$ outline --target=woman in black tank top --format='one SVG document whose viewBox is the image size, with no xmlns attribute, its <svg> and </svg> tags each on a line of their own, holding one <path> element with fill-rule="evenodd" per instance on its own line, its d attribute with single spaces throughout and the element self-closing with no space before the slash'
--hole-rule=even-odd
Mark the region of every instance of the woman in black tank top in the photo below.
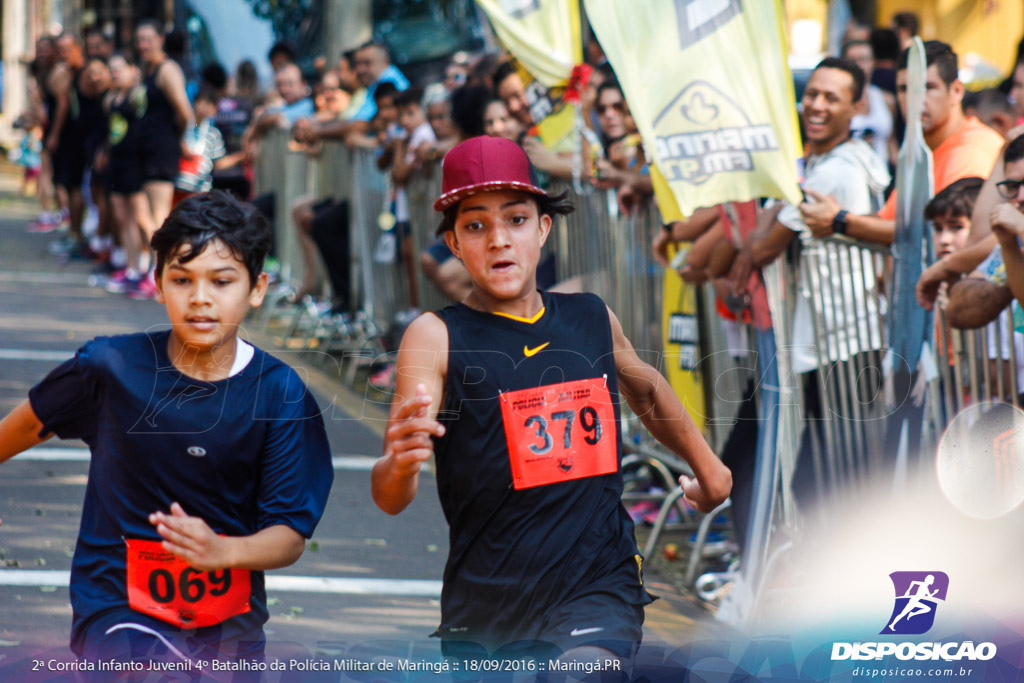
<svg viewBox="0 0 1024 683">
<path fill-rule="evenodd" d="M 705 513 L 728 497 L 732 480 L 660 372 L 638 358 L 614 314 L 593 294 L 539 293 L 535 273 L 554 218 L 572 210 L 564 196 L 552 197 L 538 187 L 525 152 L 514 141 L 479 136 L 459 144 L 446 156 L 443 166 L 443 193 L 434 206 L 445 215 L 441 229 L 448 245 L 469 271 L 474 287 L 465 301 L 416 319 L 406 330 L 397 359 L 397 385 L 382 456 L 373 469 L 374 502 L 391 514 L 399 514 L 416 495 L 421 464 L 435 455 L 438 492 L 450 529 L 450 551 L 444 575 L 438 635 L 445 655 L 486 657 L 502 647 L 502 656 L 601 662 L 616 659 L 626 668 L 642 637 L 643 607 L 652 600 L 645 588 L 632 523 L 620 500 L 622 489 L 618 391 L 655 437 L 691 465 L 697 480 L 680 479 L 687 498 Z"/>
<path fill-rule="evenodd" d="M 140 153 L 143 187 L 150 204 L 150 219 L 141 225 L 149 236 L 164 222 L 172 207 L 173 185 L 178 173 L 179 160 L 183 149 L 182 134 L 193 121 L 194 116 L 186 94 L 184 77 L 180 67 L 163 52 L 164 36 L 159 23 L 153 20 L 145 20 L 138 25 L 135 35 L 136 50 L 143 65 L 143 83 L 146 94 L 145 114 L 139 119 Z"/>
<path fill-rule="evenodd" d="M 115 54 L 109 60 L 114 85 L 105 102 L 109 123 L 107 142 L 107 184 L 114 222 L 126 255 L 126 277 L 138 279 L 142 276 L 142 261 L 144 250 L 148 249 L 148 239 L 140 229 L 140 220 L 151 221 L 150 207 L 142 188 L 139 122 L 145 111 L 147 100 L 145 89 L 139 82 L 138 69 L 125 54 Z"/>
</svg>

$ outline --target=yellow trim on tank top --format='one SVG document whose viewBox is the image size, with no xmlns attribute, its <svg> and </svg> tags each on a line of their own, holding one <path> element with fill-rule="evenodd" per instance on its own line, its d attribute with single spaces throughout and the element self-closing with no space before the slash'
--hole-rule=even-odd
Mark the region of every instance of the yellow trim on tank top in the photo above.
<svg viewBox="0 0 1024 683">
<path fill-rule="evenodd" d="M 547 308 L 543 306 L 535 315 L 530 318 L 525 318 L 502 312 L 491 312 L 495 315 L 507 318 L 516 321 L 529 324 L 533 324 L 542 318 Z"/>
</svg>

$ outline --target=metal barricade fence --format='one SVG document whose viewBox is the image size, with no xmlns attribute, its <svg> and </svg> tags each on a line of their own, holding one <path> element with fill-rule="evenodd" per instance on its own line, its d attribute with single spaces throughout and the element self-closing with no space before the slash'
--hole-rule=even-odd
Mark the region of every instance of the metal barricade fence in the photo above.
<svg viewBox="0 0 1024 683">
<path fill-rule="evenodd" d="M 984 401 L 1008 402 L 1021 406 L 1021 351 L 1024 346 L 1024 335 L 1014 330 L 1013 317 L 1013 302 L 1010 306 L 1001 312 L 997 319 L 977 329 L 953 329 L 940 308 L 938 328 L 942 337 L 937 341 L 939 371 L 941 382 L 942 408 L 947 422 L 957 413 L 969 405 Z"/>
<path fill-rule="evenodd" d="M 884 261 L 888 248 L 839 238 L 807 242 L 796 266 L 781 261 L 766 271 L 777 332 L 788 342 L 788 331 L 803 326 L 817 355 L 812 367 L 823 419 L 815 423 L 820 439 L 815 455 L 814 475 L 822 491 L 874 474 L 885 456 L 882 436 L 890 408 L 882 393 L 883 358 L 886 350 Z M 374 331 L 365 333 L 356 346 L 391 326 L 397 314 L 411 306 L 406 269 L 389 256 L 400 247 L 387 248 L 382 214 L 390 213 L 391 187 L 386 175 L 376 169 L 376 152 L 327 143 L 316 159 L 288 149 L 287 135 L 275 130 L 265 139 L 257 165 L 257 192 L 276 191 L 276 246 L 283 279 L 295 279 L 302 269 L 288 206 L 306 191 L 349 201 L 351 270 L 354 305 Z M 577 210 L 555 225 L 545 253 L 554 254 L 559 289 L 594 292 L 604 299 L 620 319 L 626 334 L 646 361 L 659 366 L 662 343 L 663 273 L 653 260 L 650 244 L 662 221 L 653 203 L 639 203 L 629 216 L 620 214 L 614 192 L 599 190 L 572 197 Z M 1017 396 L 1017 348 L 1011 323 L 971 332 L 946 331 L 951 343 L 938 345 L 941 387 L 928 418 L 933 439 L 963 405 L 984 398 Z M 757 358 L 758 371 L 746 353 L 730 353 L 714 306 L 714 293 L 707 286 L 699 298 L 702 371 L 707 397 L 707 434 L 717 450 L 724 444 L 747 380 L 763 376 L 763 365 L 776 362 L 774 358 Z M 773 524 L 793 529 L 798 524 L 788 487 L 806 418 L 806 403 L 787 399 L 780 407 L 777 428 L 779 460 L 773 460 L 767 486 L 779 493 L 758 498 L 762 528 L 757 537 L 767 548 L 773 544 L 768 532 Z M 441 172 L 437 165 L 407 182 L 412 248 L 421 310 L 432 310 L 448 304 L 438 289 L 423 277 L 419 256 L 432 241 L 439 217 L 431 206 L 440 189 Z M 779 366 L 782 383 L 771 391 L 799 396 L 802 387 L 791 385 L 789 356 Z M 650 443 L 638 436 L 636 443 L 657 456 Z M 674 468 L 681 464 L 666 453 L 661 455 Z M 568 187 L 555 182 L 550 189 L 554 193 Z M 801 320 L 795 308 L 806 306 Z"/>
<path fill-rule="evenodd" d="M 433 203 L 441 193 L 441 169 L 439 164 L 432 164 L 408 181 L 406 185 L 410 217 L 412 248 L 419 299 L 419 308 L 424 311 L 437 310 L 451 303 L 437 287 L 427 279 L 420 265 L 420 256 L 436 239 L 435 232 L 440 222 L 440 216 L 433 208 Z"/>
<path fill-rule="evenodd" d="M 827 240 L 810 240 L 802 250 L 799 268 L 801 297 L 810 303 L 814 350 L 818 362 L 816 379 L 820 410 L 817 421 L 806 420 L 805 428 L 823 427 L 817 432 L 822 441 L 815 449 L 815 486 L 818 491 L 839 490 L 841 483 L 864 477 L 874 470 L 882 457 L 881 427 L 887 414 L 886 402 L 882 398 L 882 360 L 885 302 L 881 288 L 881 257 L 889 249 L 834 237 Z"/>
</svg>

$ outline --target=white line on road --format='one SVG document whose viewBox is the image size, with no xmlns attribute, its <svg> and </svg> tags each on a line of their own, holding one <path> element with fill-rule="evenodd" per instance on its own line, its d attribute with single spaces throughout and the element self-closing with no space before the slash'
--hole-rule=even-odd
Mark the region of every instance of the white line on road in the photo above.
<svg viewBox="0 0 1024 683">
<path fill-rule="evenodd" d="M 83 462 L 90 460 L 90 451 L 85 448 L 63 447 L 37 447 L 24 452 L 16 457 L 19 460 Z M 377 458 L 373 456 L 355 455 L 342 455 L 331 458 L 334 469 L 348 471 L 371 471 Z"/>
<path fill-rule="evenodd" d="M 63 361 L 72 358 L 75 354 L 75 350 L 65 351 L 47 351 L 20 349 L 0 348 L 0 360 L 56 361 Z"/>
<path fill-rule="evenodd" d="M 84 285 L 88 283 L 88 276 L 83 274 L 48 272 L 9 271 L 4 270 L 0 272 L 0 282 L 11 282 L 41 284 L 79 284 Z"/>
<path fill-rule="evenodd" d="M 432 580 L 319 577 L 270 575 L 265 578 L 267 591 L 359 595 L 384 595 L 426 597 L 440 597 L 442 581 Z M 0 586 L 40 587 L 45 586 L 68 586 L 71 572 L 59 570 L 37 570 L 5 569 L 0 571 Z"/>
</svg>

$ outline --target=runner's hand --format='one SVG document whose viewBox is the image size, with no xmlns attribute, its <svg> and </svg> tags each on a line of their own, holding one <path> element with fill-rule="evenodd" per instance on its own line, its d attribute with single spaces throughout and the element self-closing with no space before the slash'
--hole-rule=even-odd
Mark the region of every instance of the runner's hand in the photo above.
<svg viewBox="0 0 1024 683">
<path fill-rule="evenodd" d="M 418 474 L 424 462 L 430 458 L 433 453 L 432 436 L 442 437 L 445 432 L 445 427 L 427 415 L 432 399 L 425 384 L 419 384 L 416 389 L 416 394 L 400 404 L 386 433 L 385 454 L 392 458 L 396 476 L 400 478 L 414 476 Z"/>
<path fill-rule="evenodd" d="M 701 512 L 708 513 L 712 511 L 728 498 L 728 490 L 727 488 L 724 495 L 712 495 L 702 487 L 699 481 L 686 475 L 680 475 L 678 482 L 684 492 L 684 500 Z"/>
<path fill-rule="evenodd" d="M 203 571 L 211 571 L 223 569 L 231 566 L 229 539 L 214 532 L 203 519 L 188 515 L 178 503 L 171 503 L 169 514 L 161 511 L 151 513 L 149 520 L 163 538 L 163 547 L 187 562 L 196 569 Z"/>
</svg>

